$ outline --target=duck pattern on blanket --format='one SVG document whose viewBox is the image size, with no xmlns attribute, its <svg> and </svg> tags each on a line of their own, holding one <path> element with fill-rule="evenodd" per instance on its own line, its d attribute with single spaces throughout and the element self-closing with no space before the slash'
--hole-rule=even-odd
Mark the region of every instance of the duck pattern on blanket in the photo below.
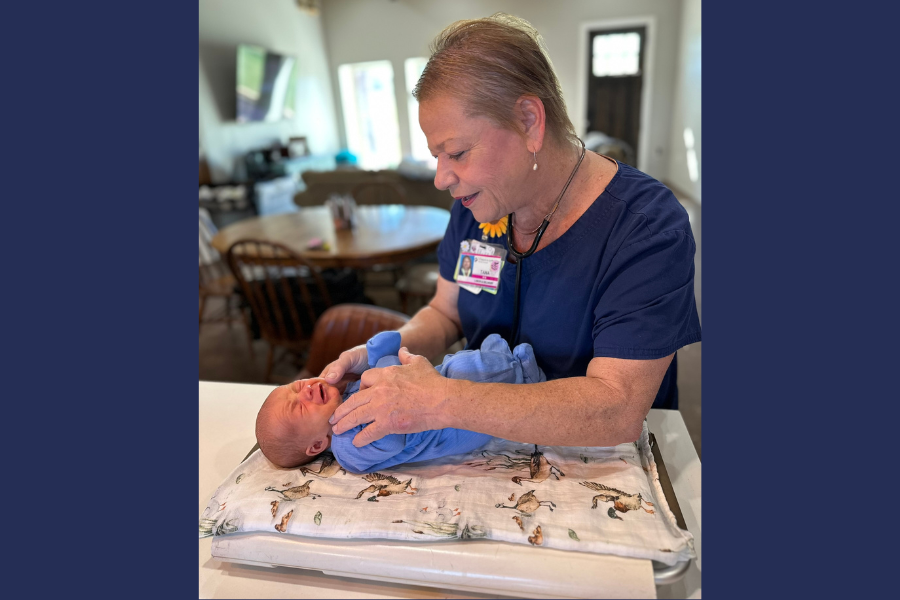
<svg viewBox="0 0 900 600">
<path fill-rule="evenodd" d="M 199 537 L 239 532 L 274 531 L 288 535 L 340 538 L 375 538 L 420 541 L 443 539 L 488 539 L 562 549 L 652 559 L 671 565 L 695 556 L 692 535 L 678 527 L 662 493 L 645 423 L 639 441 L 608 448 L 537 446 L 495 439 L 477 452 L 424 462 L 401 465 L 378 473 L 356 474 L 346 471 L 329 453 L 300 468 L 282 469 L 272 466 L 258 450 L 236 468 L 218 488 L 200 517 Z"/>
</svg>

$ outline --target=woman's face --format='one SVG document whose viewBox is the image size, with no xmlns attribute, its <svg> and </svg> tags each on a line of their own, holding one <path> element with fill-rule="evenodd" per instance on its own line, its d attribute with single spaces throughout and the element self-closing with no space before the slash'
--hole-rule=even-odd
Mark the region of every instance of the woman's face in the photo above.
<svg viewBox="0 0 900 600">
<path fill-rule="evenodd" d="M 463 259 L 462 264 L 464 270 L 467 270 L 471 268 L 471 259 L 467 256 L 466 255 Z"/>
<path fill-rule="evenodd" d="M 471 210 L 478 223 L 493 222 L 527 205 L 529 198 L 526 180 L 531 172 L 533 160 L 524 140 L 518 133 L 497 126 L 487 118 L 466 116 L 462 102 L 453 98 L 441 97 L 425 101 L 419 105 L 419 121 L 431 151 L 438 161 L 435 185 L 438 189 L 446 189 L 467 208 Z"/>
</svg>

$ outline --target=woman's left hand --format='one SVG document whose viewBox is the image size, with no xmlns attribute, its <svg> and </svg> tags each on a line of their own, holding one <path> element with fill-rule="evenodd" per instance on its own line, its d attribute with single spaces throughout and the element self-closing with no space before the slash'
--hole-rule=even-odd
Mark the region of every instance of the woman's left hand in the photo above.
<svg viewBox="0 0 900 600">
<path fill-rule="evenodd" d="M 389 434 L 412 433 L 443 428 L 440 406 L 447 396 L 446 390 L 451 381 L 439 374 L 425 357 L 409 353 L 406 348 L 401 348 L 398 355 L 402 366 L 370 369 L 362 373 L 360 390 L 337 408 L 330 420 L 333 425 L 333 434 L 340 434 L 361 424 L 370 423 L 352 440 L 355 447 L 362 447 Z"/>
</svg>

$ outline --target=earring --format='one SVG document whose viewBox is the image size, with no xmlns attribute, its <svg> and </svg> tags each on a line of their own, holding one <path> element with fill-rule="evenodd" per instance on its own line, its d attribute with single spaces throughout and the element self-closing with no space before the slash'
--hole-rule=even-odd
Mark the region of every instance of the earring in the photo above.
<svg viewBox="0 0 900 600">
<path fill-rule="evenodd" d="M 538 168 L 538 166 L 536 160 L 536 152 L 533 151 L 534 161 L 533 169 L 535 172 Z"/>
</svg>

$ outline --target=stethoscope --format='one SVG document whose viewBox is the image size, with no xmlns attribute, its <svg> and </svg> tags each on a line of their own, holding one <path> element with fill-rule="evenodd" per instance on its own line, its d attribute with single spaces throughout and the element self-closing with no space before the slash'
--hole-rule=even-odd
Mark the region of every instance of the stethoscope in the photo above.
<svg viewBox="0 0 900 600">
<path fill-rule="evenodd" d="M 515 257 L 517 265 L 515 282 L 513 323 L 511 337 L 511 345 L 516 345 L 519 321 L 519 301 L 521 278 L 523 267 L 523 259 L 532 255 L 536 250 L 553 214 L 555 213 L 564 194 L 575 175 L 585 155 L 586 149 L 583 141 L 579 139 L 582 145 L 582 152 L 576 165 L 559 195 L 553 208 L 536 231 L 536 235 L 530 248 L 524 253 L 518 252 L 513 245 L 512 234 L 514 212 L 508 215 L 507 242 L 509 253 Z"/>
<path fill-rule="evenodd" d="M 509 252 L 516 258 L 517 263 L 515 281 L 513 323 L 511 337 L 511 345 L 516 346 L 519 317 L 519 297 L 520 291 L 521 275 L 523 268 L 523 259 L 530 256 L 535 252 L 540 241 L 549 223 L 549 218 L 545 218 L 538 230 L 535 238 L 529 250 L 521 254 L 514 248 L 511 235 L 512 225 L 507 230 L 507 240 Z M 512 212 L 509 216 L 509 222 L 512 223 Z"/>
</svg>

